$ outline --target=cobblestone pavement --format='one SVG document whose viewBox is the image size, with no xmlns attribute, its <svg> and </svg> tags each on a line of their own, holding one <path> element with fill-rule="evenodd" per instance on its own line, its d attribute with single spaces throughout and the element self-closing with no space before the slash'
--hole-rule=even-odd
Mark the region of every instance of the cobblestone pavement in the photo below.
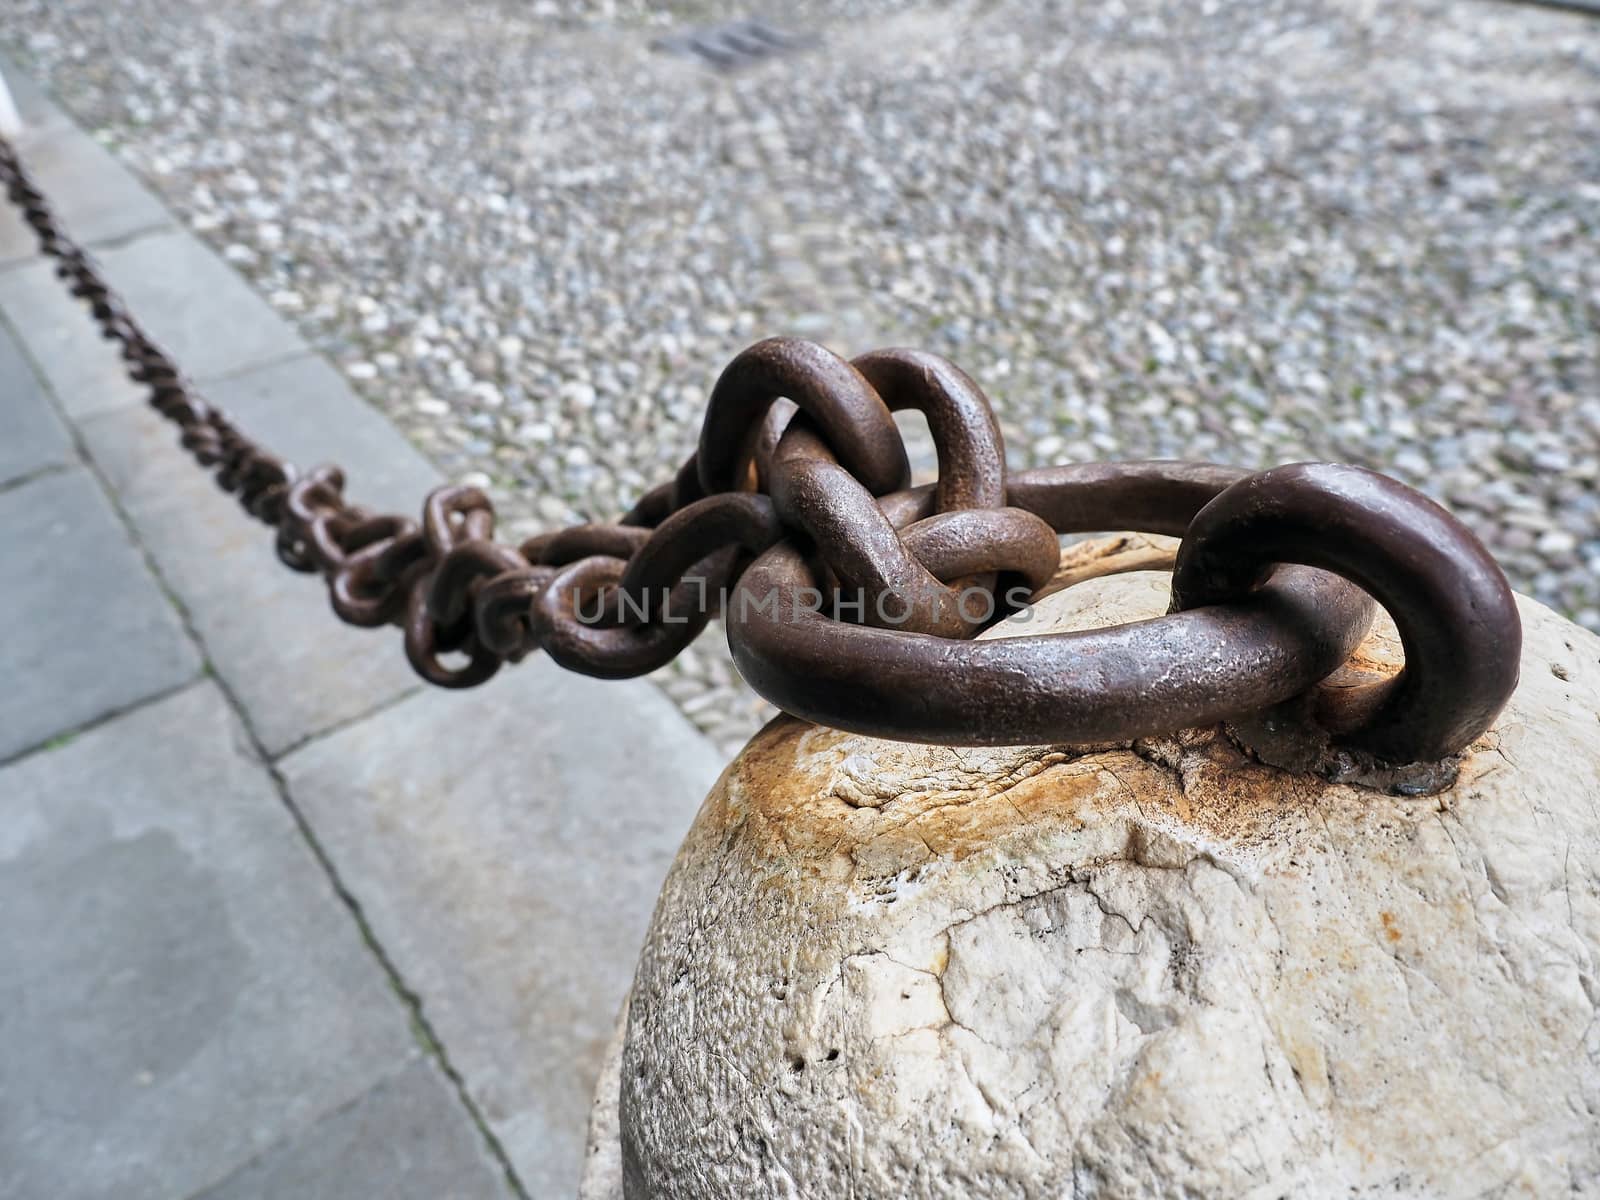
<svg viewBox="0 0 1600 1200">
<path fill-rule="evenodd" d="M 735 5 L 404 0 L 373 7 L 326 0 L 6 0 L 5 40 L 210 243 L 452 475 L 480 475 L 528 527 L 618 512 L 687 453 L 708 386 L 737 349 L 769 332 L 809 334 L 847 352 L 904 342 L 948 353 L 987 386 L 1000 409 L 1014 463 L 1179 454 L 1257 466 L 1314 456 L 1386 469 L 1450 504 L 1492 545 L 1517 586 L 1600 629 L 1600 21 L 1488 0 L 1287 0 L 804 4 L 767 14 L 821 46 L 733 72 L 652 47 L 664 35 L 747 12 Z M 725 747 L 742 739 L 761 713 L 714 636 L 659 679 L 670 695 Z"/>
</svg>

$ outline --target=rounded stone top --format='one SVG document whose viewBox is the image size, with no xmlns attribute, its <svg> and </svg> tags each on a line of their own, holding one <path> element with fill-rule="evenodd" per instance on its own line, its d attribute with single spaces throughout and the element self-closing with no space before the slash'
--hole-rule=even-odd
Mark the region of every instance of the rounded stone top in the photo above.
<svg viewBox="0 0 1600 1200">
<path fill-rule="evenodd" d="M 621 1063 L 621 1142 L 629 1198 L 809 1197 L 1411 1196 L 1550 1195 L 1600 1183 L 1600 640 L 1525 599 L 1523 685 L 1493 727 L 1462 755 L 1453 784 L 1428 796 L 1399 795 L 1266 765 L 1219 726 L 1117 745 L 960 748 L 889 742 L 778 718 L 754 738 L 709 795 L 666 882 L 638 969 Z M 1048 595 L 1019 632 L 1088 627 L 1160 614 L 1168 601 L 1160 540 L 1125 537 L 1068 550 L 1062 579 L 1135 567 Z M 1402 656 L 1392 626 L 1381 622 L 1350 669 L 1355 674 L 1397 670 Z"/>
<path fill-rule="evenodd" d="M 898 880 L 921 861 L 959 862 L 975 852 L 1003 858 L 1011 835 L 1032 843 L 1050 821 L 1083 827 L 1090 811 L 1131 813 L 1147 841 L 1166 835 L 1259 867 L 1296 848 L 1295 832 L 1319 829 L 1328 806 L 1344 803 L 1374 812 L 1412 813 L 1418 808 L 1408 795 L 1387 796 L 1368 786 L 1346 786 L 1273 767 L 1221 725 L 1129 742 L 1082 746 L 954 747 L 890 741 L 817 726 L 785 716 L 768 723 L 732 765 L 700 817 L 738 827 L 748 853 L 770 852 L 789 869 L 828 884 L 858 888 L 878 870 Z M 982 637 L 1031 636 L 1097 627 L 1162 615 L 1170 597 L 1168 566 L 1175 540 L 1141 534 L 1069 546 L 1057 579 L 1028 611 L 987 631 Z M 1345 687 L 1396 673 L 1404 659 L 1394 624 L 1383 614 L 1348 665 L 1325 686 Z M 1504 762 L 1499 725 L 1447 767 L 1455 785 L 1441 793 L 1440 804 Z M 873 865 L 864 876 L 861 854 Z"/>
</svg>

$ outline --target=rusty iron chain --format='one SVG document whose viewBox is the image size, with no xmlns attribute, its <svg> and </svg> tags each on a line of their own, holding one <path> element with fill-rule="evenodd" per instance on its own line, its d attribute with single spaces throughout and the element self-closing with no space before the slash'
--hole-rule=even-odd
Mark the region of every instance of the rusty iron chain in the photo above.
<svg viewBox="0 0 1600 1200">
<path fill-rule="evenodd" d="M 1334 743 L 1389 764 L 1438 759 L 1458 752 L 1486 729 L 1516 686 L 1521 634 L 1515 603 L 1501 571 L 1478 540 L 1442 508 L 1392 479 L 1355 467 L 1307 462 L 1258 473 L 1198 462 L 1085 463 L 1008 473 L 998 423 L 980 387 L 946 359 L 914 350 L 882 350 L 847 361 L 813 342 L 775 337 L 741 352 L 715 382 L 694 455 L 615 523 L 580 525 L 508 545 L 495 540 L 495 508 L 479 488 L 445 485 L 425 497 L 420 522 L 351 504 L 339 467 L 299 470 L 259 446 L 199 395 L 58 222 L 9 142 L 0 137 L 0 181 L 72 292 L 83 301 L 157 411 L 179 427 L 181 444 L 252 516 L 277 529 L 276 553 L 293 570 L 324 575 L 335 614 L 355 626 L 399 625 L 410 664 L 427 681 L 447 688 L 473 687 L 538 649 L 570 670 L 607 678 L 637 676 L 666 664 L 720 614 L 743 676 L 779 708 L 826 725 L 901 739 L 971 744 L 1124 740 L 1239 717 L 1304 695 L 1346 662 L 1367 632 L 1377 599 L 1396 619 L 1406 656 L 1399 676 L 1347 692 L 1328 722 Z M 1053 576 L 1061 534 L 1124 529 L 1181 536 L 1169 616 L 1080 632 L 970 640 Z M 938 483 L 914 488 L 892 410 L 923 411 L 938 449 Z"/>
</svg>

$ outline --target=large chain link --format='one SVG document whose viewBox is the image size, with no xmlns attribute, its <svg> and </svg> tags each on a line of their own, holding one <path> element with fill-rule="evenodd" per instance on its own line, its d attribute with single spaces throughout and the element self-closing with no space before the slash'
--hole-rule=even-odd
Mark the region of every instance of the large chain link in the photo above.
<svg viewBox="0 0 1600 1200">
<path fill-rule="evenodd" d="M 1373 596 L 1396 618 L 1407 656 L 1394 679 L 1342 692 L 1318 713 L 1336 742 L 1390 763 L 1431 760 L 1456 753 L 1487 728 L 1516 685 L 1521 627 L 1505 577 L 1477 539 L 1444 510 L 1398 482 L 1355 467 L 1304 463 L 1255 474 L 1211 464 L 1164 462 L 1070 465 L 1008 474 L 998 422 L 980 387 L 947 360 L 916 350 L 882 350 L 847 361 L 815 343 L 781 337 L 761 342 L 734 358 L 713 387 L 695 455 L 616 523 L 580 525 L 508 545 L 496 541 L 494 506 L 479 488 L 447 485 L 428 494 L 418 522 L 349 503 L 341 469 L 323 465 L 303 474 L 254 443 L 192 387 L 61 227 L 9 143 L 0 138 L 0 182 L 64 277 L 196 460 L 255 517 L 277 529 L 277 554 L 292 569 L 324 575 L 337 616 L 355 626 L 399 625 L 409 662 L 426 681 L 445 687 L 473 687 L 537 649 L 573 671 L 615 679 L 664 666 L 720 614 L 744 677 L 778 707 L 821 723 L 882 736 L 966 745 L 1127 739 L 1237 717 L 1305 694 L 1347 660 L 1370 626 Z M 1058 534 L 1123 528 L 1182 536 L 1168 617 L 1075 633 L 970 640 L 1051 578 L 1059 559 Z M 938 448 L 939 482 L 914 489 L 892 410 L 921 410 Z"/>
</svg>

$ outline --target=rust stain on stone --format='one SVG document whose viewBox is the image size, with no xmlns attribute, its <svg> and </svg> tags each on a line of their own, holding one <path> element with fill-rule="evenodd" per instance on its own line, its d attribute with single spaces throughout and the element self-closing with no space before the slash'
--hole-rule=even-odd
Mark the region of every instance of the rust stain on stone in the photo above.
<svg viewBox="0 0 1600 1200">
<path fill-rule="evenodd" d="M 707 804 L 712 827 L 762 867 L 759 874 L 785 889 L 807 880 L 889 902 L 934 870 L 979 869 L 1054 836 L 1073 837 L 1088 829 L 1111 831 L 1105 856 L 1179 867 L 1201 855 L 1231 859 L 1253 871 L 1294 872 L 1300 857 L 1317 852 L 1329 819 L 1365 821 L 1366 798 L 1359 789 L 1263 763 L 1238 745 L 1223 726 L 1187 730 L 1166 736 L 1105 745 L 962 748 L 899 743 L 814 726 L 782 715 L 760 731 L 726 773 Z M 1040 603 L 1036 630 L 1138 619 L 1140 607 L 1162 604 L 1154 579 L 1125 575 L 1065 590 Z M 1067 548 L 1061 575 L 1078 583 L 1092 576 L 1098 560 L 1111 572 L 1146 570 L 1167 551 L 1149 539 L 1116 538 Z M 1396 671 L 1403 655 L 1392 625 L 1383 618 L 1343 675 L 1350 680 Z M 1437 808 L 1434 802 L 1416 802 L 1416 819 Z"/>
</svg>

